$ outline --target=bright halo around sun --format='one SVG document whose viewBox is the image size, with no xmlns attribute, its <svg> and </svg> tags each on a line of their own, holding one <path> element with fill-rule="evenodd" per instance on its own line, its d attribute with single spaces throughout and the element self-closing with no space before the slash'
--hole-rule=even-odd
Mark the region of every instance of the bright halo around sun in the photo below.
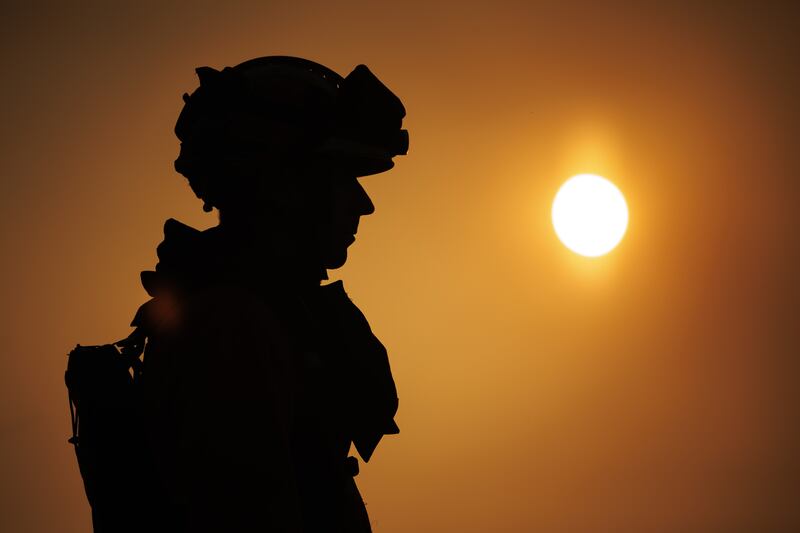
<svg viewBox="0 0 800 533">
<path fill-rule="evenodd" d="M 576 253 L 588 257 L 597 257 L 606 254 L 616 247 L 622 239 L 626 231 L 628 223 L 628 207 L 620 190 L 609 180 L 593 174 L 580 174 L 569 179 L 561 187 L 555 197 L 552 207 L 552 221 L 556 234 L 565 246 Z"/>
</svg>

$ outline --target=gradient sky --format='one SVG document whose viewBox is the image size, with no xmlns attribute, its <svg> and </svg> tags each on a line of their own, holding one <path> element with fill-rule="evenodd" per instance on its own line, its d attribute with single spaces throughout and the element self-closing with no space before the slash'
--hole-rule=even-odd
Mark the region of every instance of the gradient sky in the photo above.
<svg viewBox="0 0 800 533">
<path fill-rule="evenodd" d="M 400 395 L 399 436 L 387 437 L 358 477 L 376 533 L 449 532 L 639 533 L 800 531 L 800 449 L 798 227 L 800 160 L 800 8 L 793 2 L 283 2 L 4 3 L 2 11 L 0 109 L 2 292 L 0 385 L 0 530 L 6 532 L 89 532 L 90 516 L 72 450 L 63 372 L 67 353 L 76 344 L 100 344 L 123 338 L 137 306 L 147 299 L 137 276 L 154 265 L 163 223 L 170 216 L 203 229 L 216 223 L 171 166 L 179 145 L 172 132 L 185 93 L 196 88 L 195 66 L 225 67 L 262 54 L 306 56 L 346 75 L 357 63 L 366 63 L 405 103 L 412 148 L 390 173 L 362 179 L 378 210 L 362 222 L 346 268 L 335 271 L 388 349 Z M 550 225 L 550 203 L 563 180 L 586 171 L 614 180 L 627 197 L 631 218 L 628 234 L 616 251 L 595 261 L 574 255 L 558 242 Z"/>
</svg>

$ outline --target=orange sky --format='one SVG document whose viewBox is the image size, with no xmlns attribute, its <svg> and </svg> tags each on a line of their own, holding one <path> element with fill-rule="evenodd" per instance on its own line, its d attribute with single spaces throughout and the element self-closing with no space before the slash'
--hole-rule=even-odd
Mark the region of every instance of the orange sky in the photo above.
<svg viewBox="0 0 800 533">
<path fill-rule="evenodd" d="M 0 239 L 3 249 L 0 394 L 0 530 L 6 532 L 88 532 L 90 517 L 71 448 L 63 374 L 67 352 L 76 344 L 106 343 L 125 336 L 134 311 L 147 297 L 139 283 L 139 271 L 153 268 L 165 218 L 173 217 L 201 228 L 215 223 L 172 167 L 178 144 L 172 133 L 183 93 L 196 88 L 195 66 L 220 67 L 261 55 L 299 55 L 346 73 L 363 62 L 405 101 L 412 148 L 390 173 L 362 179 L 378 210 L 362 222 L 348 265 L 336 273 L 390 352 L 400 397 L 399 436 L 386 438 L 358 478 L 376 532 L 616 532 L 787 532 L 800 530 L 800 399 L 798 395 L 798 194 L 800 114 L 800 9 L 783 2 L 652 3 L 532 2 L 283 3 L 130 3 L 127 7 L 22 5 L 3 8 L 0 160 L 2 180 Z M 611 178 L 627 196 L 632 218 L 626 240 L 609 256 L 591 261 L 572 254 L 558 242 L 549 224 L 549 204 L 562 181 L 583 171 Z"/>
</svg>

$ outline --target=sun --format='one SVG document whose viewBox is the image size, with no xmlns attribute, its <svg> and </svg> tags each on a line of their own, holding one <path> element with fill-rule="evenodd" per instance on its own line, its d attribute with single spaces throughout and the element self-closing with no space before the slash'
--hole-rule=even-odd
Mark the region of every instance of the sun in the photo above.
<svg viewBox="0 0 800 533">
<path fill-rule="evenodd" d="M 624 237 L 628 224 L 628 208 L 624 197 L 619 189 L 610 181 L 600 176 L 589 174 L 581 174 L 572 177 L 563 184 L 555 196 L 552 207 L 552 221 L 556 234 L 565 246 L 576 253 L 588 257 L 598 257 L 606 254 L 615 248 Z"/>
</svg>

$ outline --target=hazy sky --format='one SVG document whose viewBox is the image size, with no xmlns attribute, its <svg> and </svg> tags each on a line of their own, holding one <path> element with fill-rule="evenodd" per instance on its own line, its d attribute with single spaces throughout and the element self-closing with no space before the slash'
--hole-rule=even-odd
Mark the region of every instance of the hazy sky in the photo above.
<svg viewBox="0 0 800 533">
<path fill-rule="evenodd" d="M 358 477 L 376 533 L 441 532 L 787 532 L 800 530 L 800 364 L 797 208 L 800 172 L 800 9 L 792 2 L 421 2 L 287 2 L 3 4 L 0 37 L 0 123 L 2 290 L 0 385 L 0 530 L 6 532 L 89 532 L 90 516 L 71 447 L 64 375 L 67 352 L 76 344 L 107 343 L 126 336 L 135 309 L 147 299 L 138 274 L 153 267 L 164 221 L 171 216 L 201 229 L 216 224 L 172 167 L 179 145 L 172 131 L 184 94 L 196 88 L 195 66 L 222 68 L 261 55 L 296 55 L 318 61 L 344 74 L 364 62 L 404 101 L 412 147 L 391 172 L 362 179 L 378 210 L 362 222 L 346 268 L 334 272 L 388 348 L 400 396 L 399 435 L 386 438 Z M 628 236 L 612 254 L 592 261 L 572 254 L 558 242 L 550 225 L 550 204 L 561 182 L 582 171 L 603 174 L 621 187 L 631 209 Z"/>
</svg>

